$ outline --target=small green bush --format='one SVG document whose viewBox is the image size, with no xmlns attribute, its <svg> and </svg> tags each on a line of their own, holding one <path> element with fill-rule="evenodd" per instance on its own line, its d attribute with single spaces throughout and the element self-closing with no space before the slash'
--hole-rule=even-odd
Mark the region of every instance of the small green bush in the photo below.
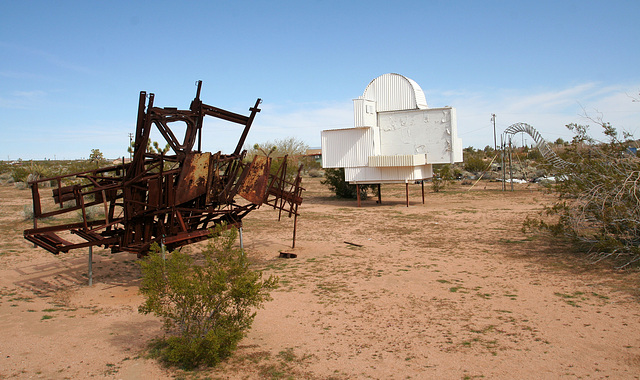
<svg viewBox="0 0 640 380">
<path fill-rule="evenodd" d="M 486 169 L 487 165 L 484 161 L 482 157 L 478 155 L 465 155 L 464 162 L 464 170 L 474 173 L 478 173 L 482 172 Z"/>
<path fill-rule="evenodd" d="M 454 178 L 454 171 L 449 163 L 442 165 L 433 165 L 433 176 L 431 185 L 433 192 L 438 192 L 444 189 L 448 186 L 447 185 L 451 184 Z"/>
<path fill-rule="evenodd" d="M 46 165 L 42 163 L 31 162 L 27 165 L 18 165 L 12 168 L 11 175 L 15 183 L 16 182 L 25 182 L 25 183 L 29 180 L 35 180 L 46 177 L 50 176 L 54 173 L 53 169 L 50 165 Z"/>
<path fill-rule="evenodd" d="M 25 205 L 23 208 L 23 216 L 24 220 L 32 220 L 34 219 L 34 215 L 33 206 L 31 205 Z"/>
<path fill-rule="evenodd" d="M 164 320 L 165 330 L 170 336 L 154 341 L 152 352 L 166 364 L 179 366 L 186 369 L 192 369 L 201 365 L 214 366 L 232 353 L 253 322 L 256 312 L 263 302 L 270 300 L 269 291 L 277 286 L 277 278 L 271 276 L 263 281 L 261 273 L 251 270 L 244 252 L 234 246 L 238 231 L 220 226 L 213 234 L 202 254 L 195 258 L 178 251 L 171 252 L 164 260 L 156 245 L 148 256 L 141 261 L 142 279 L 140 290 L 145 299 L 138 311 L 145 314 L 152 313 Z"/>
<path fill-rule="evenodd" d="M 321 170 L 317 169 L 310 169 L 312 170 L 308 170 L 308 175 L 313 178 L 318 178 L 323 176 L 323 172 Z"/>
<path fill-rule="evenodd" d="M 332 192 L 334 192 L 337 197 L 342 198 L 357 198 L 357 185 L 349 184 L 345 179 L 345 175 L 344 168 L 335 168 L 337 169 L 327 168 L 324 175 L 325 179 L 321 181 L 321 184 L 327 185 Z M 373 185 L 360 185 L 360 195 L 361 199 L 367 199 L 368 195 L 368 191 Z"/>
</svg>

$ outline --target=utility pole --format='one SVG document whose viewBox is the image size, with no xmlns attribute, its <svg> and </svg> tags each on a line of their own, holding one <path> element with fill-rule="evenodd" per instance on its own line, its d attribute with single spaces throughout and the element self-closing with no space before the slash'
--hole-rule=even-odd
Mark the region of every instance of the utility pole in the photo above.
<svg viewBox="0 0 640 380">
<path fill-rule="evenodd" d="M 497 151 L 497 147 L 496 130 L 496 115 L 494 114 L 492 114 L 493 129 L 494 139 L 494 151 L 498 152 Z"/>
<path fill-rule="evenodd" d="M 132 160 L 132 156 L 133 146 L 132 148 L 133 142 L 133 133 L 128 133 L 130 141 L 129 150 L 128 148 L 130 155 L 130 160 Z"/>
</svg>

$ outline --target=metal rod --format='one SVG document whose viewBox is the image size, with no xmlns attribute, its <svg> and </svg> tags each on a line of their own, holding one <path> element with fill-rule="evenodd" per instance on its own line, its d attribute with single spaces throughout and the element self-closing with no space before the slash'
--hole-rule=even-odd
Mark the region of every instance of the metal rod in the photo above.
<svg viewBox="0 0 640 380">
<path fill-rule="evenodd" d="M 244 252 L 243 237 L 243 228 L 241 227 L 238 229 L 239 233 L 240 247 L 243 252 Z"/>
<path fill-rule="evenodd" d="M 33 209 L 32 207 L 33 215 L 33 223 L 34 229 L 38 229 L 38 225 L 37 221 L 40 213 L 41 213 L 40 206 L 40 202 L 38 188 L 38 183 L 34 183 L 29 186 L 31 186 L 33 202 Z M 37 246 L 34 241 L 33 247 L 36 248 Z M 63 202 L 61 201 L 60 203 L 62 208 L 62 206 Z"/>
<path fill-rule="evenodd" d="M 359 184 L 356 184 L 357 199 L 357 203 L 358 207 L 361 207 L 361 201 L 360 192 L 360 188 Z"/>
<path fill-rule="evenodd" d="M 93 276 L 92 269 L 93 249 L 93 248 L 91 245 L 89 248 L 89 252 L 88 271 L 88 282 L 89 286 L 92 286 L 92 282 Z"/>
<path fill-rule="evenodd" d="M 501 164 L 502 180 L 503 178 L 502 185 L 502 191 L 506 191 L 506 179 L 505 158 L 505 150 L 504 135 L 501 135 Z"/>
<path fill-rule="evenodd" d="M 409 186 L 408 182 L 405 182 L 406 188 L 406 206 L 409 207 Z"/>
<path fill-rule="evenodd" d="M 381 184 L 378 184 L 378 204 L 381 204 L 382 200 L 381 202 Z"/>
<path fill-rule="evenodd" d="M 511 191 L 515 190 L 514 189 L 513 180 L 512 158 L 512 141 L 510 136 L 509 139 L 509 148 L 508 152 L 509 172 L 509 177 L 511 185 Z"/>
<path fill-rule="evenodd" d="M 422 204 L 425 204 L 425 199 L 424 184 L 424 180 L 422 180 L 421 183 L 422 199 Z"/>
<path fill-rule="evenodd" d="M 494 114 L 492 114 L 493 129 L 494 139 L 494 151 L 497 150 L 497 146 L 496 131 L 496 115 Z"/>
<path fill-rule="evenodd" d="M 296 231 L 297 225 L 297 214 L 298 213 L 294 214 L 294 223 L 293 234 L 292 245 L 292 249 L 295 248 Z"/>
</svg>

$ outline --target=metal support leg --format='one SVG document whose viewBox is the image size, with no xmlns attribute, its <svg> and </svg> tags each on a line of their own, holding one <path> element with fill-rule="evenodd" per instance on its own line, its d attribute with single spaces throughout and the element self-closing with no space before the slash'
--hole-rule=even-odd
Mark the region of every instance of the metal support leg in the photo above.
<svg viewBox="0 0 640 380">
<path fill-rule="evenodd" d="M 240 247 L 242 251 L 244 251 L 243 238 L 243 228 L 241 227 L 238 229 L 239 233 Z"/>
<path fill-rule="evenodd" d="M 381 204 L 381 184 L 378 184 L 378 204 Z"/>
<path fill-rule="evenodd" d="M 93 248 L 91 245 L 89 248 L 89 252 L 88 271 L 88 282 L 89 286 L 92 286 L 92 275 L 93 277 L 92 269 L 93 249 Z"/>
<path fill-rule="evenodd" d="M 424 185 L 424 181 L 425 180 L 421 181 L 422 198 L 422 204 L 425 204 L 425 198 Z"/>
<path fill-rule="evenodd" d="M 294 223 L 293 234 L 292 245 L 292 249 L 296 248 L 295 247 L 296 232 L 297 224 L 297 214 L 294 214 Z"/>
<path fill-rule="evenodd" d="M 408 182 L 404 183 L 406 184 L 406 206 L 409 207 L 409 186 Z"/>
<path fill-rule="evenodd" d="M 361 207 L 361 201 L 360 192 L 360 188 L 359 184 L 356 184 L 357 199 L 357 203 L 358 207 Z"/>
</svg>

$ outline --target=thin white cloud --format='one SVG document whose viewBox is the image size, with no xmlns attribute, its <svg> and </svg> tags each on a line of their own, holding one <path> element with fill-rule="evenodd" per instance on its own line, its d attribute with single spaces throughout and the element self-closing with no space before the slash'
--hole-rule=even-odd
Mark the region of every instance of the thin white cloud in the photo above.
<svg viewBox="0 0 640 380">
<path fill-rule="evenodd" d="M 19 54 L 29 55 L 33 57 L 32 59 L 38 58 L 56 67 L 82 74 L 96 74 L 95 70 L 89 68 L 85 66 L 66 60 L 55 54 L 49 52 L 20 45 L 12 44 L 0 41 L 0 47 L 14 50 Z"/>
<path fill-rule="evenodd" d="M 633 103 L 627 94 L 636 92 L 640 85 L 615 85 L 603 86 L 598 83 L 592 82 L 554 90 L 532 91 L 527 92 L 508 89 L 488 91 L 484 93 L 479 92 L 453 91 L 439 95 L 456 108 L 458 113 L 458 132 L 463 141 L 463 145 L 481 148 L 487 145 L 493 145 L 493 125 L 491 121 L 491 114 L 496 113 L 496 131 L 498 143 L 503 130 L 512 124 L 519 122 L 530 124 L 540 132 L 545 139 L 553 141 L 559 137 L 569 141 L 574 136 L 565 126 L 570 123 L 591 124 L 591 134 L 598 139 L 603 138 L 600 130 L 590 118 L 601 118 L 620 130 L 634 131 L 640 129 L 640 103 Z"/>
<path fill-rule="evenodd" d="M 511 95 L 506 99 L 508 102 L 505 112 L 510 113 L 528 113 L 532 110 L 537 110 L 540 112 L 546 112 L 555 111 L 575 104 L 577 99 L 584 97 L 586 93 L 593 89 L 596 84 L 589 83 L 555 91 L 548 91 L 536 94 L 515 96 Z"/>
<path fill-rule="evenodd" d="M 47 96 L 47 92 L 40 90 L 33 90 L 31 91 L 15 91 L 7 97 L 0 97 L 0 108 L 15 109 L 26 109 L 32 107 L 31 103 L 41 100 Z"/>
<path fill-rule="evenodd" d="M 31 91 L 15 91 L 13 95 L 18 98 L 29 99 L 40 98 L 47 95 L 46 91 L 40 90 L 33 90 Z"/>
<path fill-rule="evenodd" d="M 0 77 L 11 79 L 27 80 L 36 81 L 59 81 L 55 79 L 44 75 L 27 72 L 23 72 L 6 70 L 0 70 Z"/>
</svg>

